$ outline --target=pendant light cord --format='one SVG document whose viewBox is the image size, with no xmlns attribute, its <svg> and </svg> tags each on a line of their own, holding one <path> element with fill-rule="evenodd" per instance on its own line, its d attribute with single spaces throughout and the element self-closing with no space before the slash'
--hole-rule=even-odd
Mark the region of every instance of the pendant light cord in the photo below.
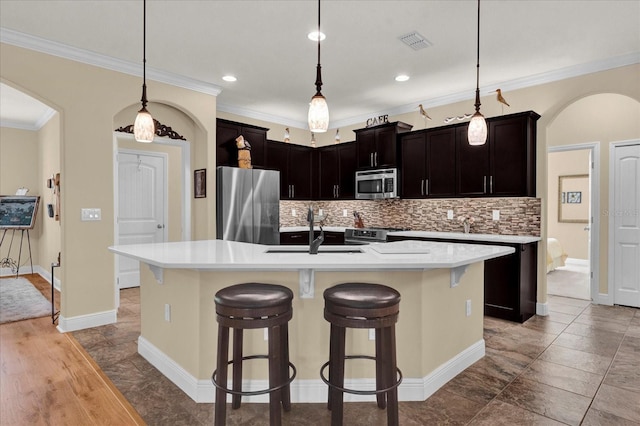
<svg viewBox="0 0 640 426">
<path fill-rule="evenodd" d="M 321 88 L 322 84 L 321 73 L 320 50 L 320 26 L 321 22 L 320 19 L 321 15 L 320 6 L 320 0 L 318 0 L 318 29 L 317 33 L 318 47 L 318 52 L 317 75 L 315 84 L 317 92 L 316 96 L 321 95 Z"/>
<path fill-rule="evenodd" d="M 480 106 L 479 83 L 479 67 L 480 67 L 479 63 L 480 41 L 480 0 L 478 0 L 477 26 L 477 82 L 476 95 L 475 106 L 476 112 L 479 112 Z"/>
<path fill-rule="evenodd" d="M 147 103 L 146 88 L 146 0 L 143 0 L 143 87 L 142 96 L 141 100 L 143 108 L 146 108 Z"/>
</svg>

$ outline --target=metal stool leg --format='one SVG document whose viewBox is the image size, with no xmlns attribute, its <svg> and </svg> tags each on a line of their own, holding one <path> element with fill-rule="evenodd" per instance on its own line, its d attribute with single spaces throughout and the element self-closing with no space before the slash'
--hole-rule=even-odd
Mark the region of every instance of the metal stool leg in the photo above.
<svg viewBox="0 0 640 426">
<path fill-rule="evenodd" d="M 219 384 L 223 386 L 227 386 L 227 368 L 229 344 L 229 328 L 220 325 L 218 328 L 218 350 L 217 371 L 217 375 L 216 379 Z M 226 423 L 226 393 L 217 387 L 216 391 L 215 414 L 215 418 L 214 422 L 215 426 L 224 426 Z"/>
</svg>

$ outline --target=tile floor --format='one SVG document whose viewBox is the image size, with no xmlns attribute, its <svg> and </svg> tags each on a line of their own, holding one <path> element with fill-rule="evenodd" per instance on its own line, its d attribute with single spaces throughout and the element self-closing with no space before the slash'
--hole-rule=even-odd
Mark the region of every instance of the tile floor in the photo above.
<svg viewBox="0 0 640 426">
<path fill-rule="evenodd" d="M 400 404 L 400 425 L 407 425 L 640 425 L 640 309 L 592 305 L 586 301 L 555 296 L 549 296 L 550 315 L 546 317 L 535 316 L 522 325 L 486 317 L 485 323 L 486 356 L 449 382 L 424 402 L 405 402 Z M 74 336 L 86 349 L 149 425 L 198 425 L 213 424 L 213 404 L 196 404 L 138 354 L 136 342 L 140 327 L 138 289 L 122 290 L 118 324 L 74 332 Z M 292 411 L 282 416 L 285 425 L 330 425 L 330 415 L 323 404 L 294 404 Z M 351 403 L 346 405 L 345 425 L 386 425 L 385 412 L 368 403 Z M 238 410 L 228 410 L 228 425 L 268 425 L 268 404 L 245 404 Z"/>
</svg>

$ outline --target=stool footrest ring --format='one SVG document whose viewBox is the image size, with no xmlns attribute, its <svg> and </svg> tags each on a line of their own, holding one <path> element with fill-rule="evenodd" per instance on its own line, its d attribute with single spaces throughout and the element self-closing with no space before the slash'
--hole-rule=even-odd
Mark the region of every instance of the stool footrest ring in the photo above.
<svg viewBox="0 0 640 426">
<path fill-rule="evenodd" d="M 330 387 L 341 391 L 347 393 L 359 395 L 375 395 L 387 392 L 396 388 L 402 383 L 403 377 L 401 370 L 398 368 L 396 368 L 399 377 L 396 383 L 387 388 L 376 390 L 358 390 L 350 389 L 338 386 L 329 382 L 325 375 L 324 371 L 330 365 L 330 360 L 321 366 L 320 374 L 322 381 Z M 350 356 L 345 356 L 345 360 L 350 359 L 363 359 L 376 360 L 376 358 L 372 356 L 362 355 L 348 355 Z"/>
<path fill-rule="evenodd" d="M 217 383 L 216 373 L 217 375 L 217 368 L 212 375 L 212 383 L 216 388 L 233 395 L 248 396 L 255 396 L 270 393 L 290 385 L 296 376 L 297 370 L 293 363 L 289 362 L 289 367 L 292 371 L 292 375 L 290 375 L 288 380 L 277 386 L 268 389 L 253 391 L 237 391 L 229 389 Z M 268 355 L 251 355 L 242 357 L 242 361 L 257 359 L 268 359 Z M 234 361 L 233 359 L 226 364 L 231 365 Z"/>
</svg>

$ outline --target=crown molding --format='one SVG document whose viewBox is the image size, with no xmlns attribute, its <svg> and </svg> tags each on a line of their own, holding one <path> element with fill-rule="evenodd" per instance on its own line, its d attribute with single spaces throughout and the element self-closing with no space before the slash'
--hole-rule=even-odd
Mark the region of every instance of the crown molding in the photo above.
<svg viewBox="0 0 640 426">
<path fill-rule="evenodd" d="M 308 128 L 308 122 L 302 122 L 260 112 L 230 105 L 218 103 L 217 106 L 217 110 L 234 114 L 241 116 L 283 125 L 303 129 Z"/>
<path fill-rule="evenodd" d="M 61 43 L 30 35 L 2 27 L 0 31 L 0 42 L 24 48 L 94 66 L 134 76 L 142 77 L 142 70 L 140 64 L 122 60 L 82 49 L 77 48 Z M 218 97 L 222 90 L 220 86 L 160 70 L 147 67 L 147 79 Z"/>
<path fill-rule="evenodd" d="M 21 130 L 33 131 L 37 131 L 41 128 L 35 125 L 35 124 L 16 121 L 6 120 L 0 120 L 0 127 L 7 128 L 11 128 Z M 38 120 L 39 123 L 42 120 Z"/>
</svg>

